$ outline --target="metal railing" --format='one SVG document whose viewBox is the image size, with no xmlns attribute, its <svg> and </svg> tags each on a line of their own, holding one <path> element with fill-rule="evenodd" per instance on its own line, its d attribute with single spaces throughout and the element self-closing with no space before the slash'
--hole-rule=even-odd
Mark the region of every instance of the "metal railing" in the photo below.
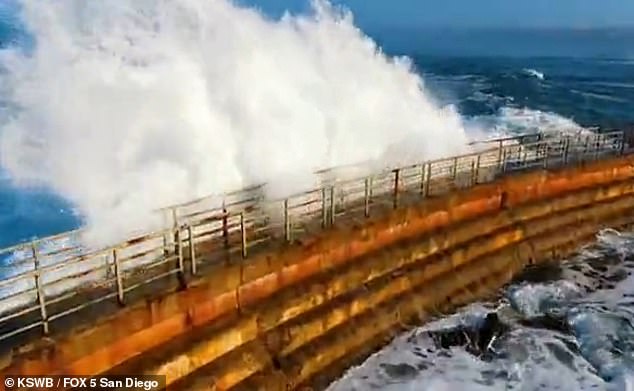
<svg viewBox="0 0 634 391">
<path fill-rule="evenodd" d="M 372 215 L 454 190 L 492 181 L 499 176 L 521 171 L 554 168 L 626 153 L 624 133 L 620 132 L 598 134 L 526 138 L 500 141 L 497 146 L 475 153 L 389 169 L 359 178 L 329 181 L 323 187 L 279 200 L 265 200 L 262 185 L 221 196 L 211 196 L 169 208 L 172 223 L 169 228 L 137 236 L 117 245 L 95 251 L 81 248 L 78 230 L 0 250 L 0 259 L 6 257 L 0 282 L 0 343 L 12 345 L 33 334 L 50 334 L 52 325 L 94 309 L 101 315 L 107 306 L 113 310 L 135 298 L 134 294 L 145 295 L 170 286 L 185 287 L 189 280 L 215 265 L 243 260 L 269 246 L 292 242 L 327 228 L 340 221 L 364 219 Z"/>
</svg>

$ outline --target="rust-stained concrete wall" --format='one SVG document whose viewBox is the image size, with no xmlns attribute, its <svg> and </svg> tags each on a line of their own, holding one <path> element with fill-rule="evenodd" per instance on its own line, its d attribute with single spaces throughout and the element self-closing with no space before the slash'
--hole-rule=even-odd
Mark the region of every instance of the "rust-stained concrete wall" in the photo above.
<svg viewBox="0 0 634 391">
<path fill-rule="evenodd" d="M 336 227 L 305 243 L 271 253 L 254 256 L 241 265 L 222 266 L 184 291 L 173 293 L 125 308 L 115 315 L 74 330 L 54 341 L 29 345 L 13 355 L 3 374 L 76 374 L 91 375 L 109 372 L 167 374 L 168 383 L 187 388 L 206 388 L 212 379 L 218 390 L 236 386 L 251 389 L 264 385 L 269 389 L 312 384 L 323 374 L 335 375 L 350 361 L 376 348 L 408 322 L 423 320 L 430 314 L 493 291 L 529 263 L 564 255 L 589 238 L 602 226 L 621 226 L 631 223 L 634 206 L 634 158 L 626 157 L 555 172 L 537 172 L 508 177 L 494 183 L 424 201 L 419 205 L 398 210 L 358 227 L 348 226 Z M 184 378 L 196 371 L 194 380 Z"/>
</svg>

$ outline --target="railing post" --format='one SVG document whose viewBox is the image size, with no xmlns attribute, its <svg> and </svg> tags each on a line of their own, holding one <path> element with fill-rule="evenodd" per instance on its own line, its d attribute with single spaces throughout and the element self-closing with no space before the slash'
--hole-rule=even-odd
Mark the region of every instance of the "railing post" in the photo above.
<svg viewBox="0 0 634 391">
<path fill-rule="evenodd" d="M 430 185 L 432 177 L 431 178 L 432 163 L 430 162 L 428 163 L 427 164 L 427 172 L 425 185 L 424 194 L 425 197 L 429 197 L 430 193 Z"/>
<path fill-rule="evenodd" d="M 468 187 L 472 187 L 475 186 L 476 182 L 475 183 L 476 173 L 476 162 L 473 160 L 471 160 L 470 181 Z"/>
<path fill-rule="evenodd" d="M 501 166 L 502 162 L 503 145 L 503 141 L 501 140 L 499 140 L 498 145 L 498 155 L 497 162 L 498 172 L 500 172 L 502 168 Z"/>
<path fill-rule="evenodd" d="M 330 226 L 334 225 L 336 212 L 335 188 L 335 187 L 334 183 L 331 187 L 330 192 L 330 202 L 331 200 L 330 207 Z"/>
<path fill-rule="evenodd" d="M 341 191 L 339 197 L 339 204 L 341 208 L 341 210 L 345 212 L 346 205 L 345 204 L 346 200 L 345 195 L 346 197 L 345 191 Z"/>
<path fill-rule="evenodd" d="M 289 200 L 285 199 L 283 204 L 284 206 L 284 227 L 285 239 L 287 242 L 291 242 L 292 238 L 291 233 L 291 226 L 289 208 Z"/>
<path fill-rule="evenodd" d="M 170 253 L 169 248 L 169 231 L 166 230 L 164 235 L 163 236 L 163 249 L 164 257 L 168 257 Z M 173 228 L 177 226 L 177 214 L 176 207 L 170 209 L 172 221 L 171 227 Z"/>
<path fill-rule="evenodd" d="M 174 237 L 176 245 L 176 250 L 178 273 L 178 279 L 181 287 L 186 287 L 185 269 L 184 265 L 183 248 L 182 236 L 181 227 L 179 226 L 174 229 Z"/>
<path fill-rule="evenodd" d="M 543 168 L 546 169 L 548 168 L 548 161 L 549 157 L 550 145 L 546 142 L 544 150 L 544 159 Z"/>
<path fill-rule="evenodd" d="M 522 144 L 518 144 L 517 147 L 517 155 L 515 159 L 516 163 L 521 160 L 522 150 L 523 146 Z"/>
<path fill-rule="evenodd" d="M 399 189 L 400 173 L 400 169 L 396 169 L 395 171 L 394 169 L 394 178 L 393 199 L 393 207 L 394 209 L 398 208 L 399 200 Z"/>
<path fill-rule="evenodd" d="M 568 163 L 568 157 L 570 140 L 568 136 L 567 135 L 564 139 L 564 143 L 563 150 L 562 155 L 563 153 L 563 164 L 565 167 Z"/>
<path fill-rule="evenodd" d="M 454 157 L 453 161 L 452 162 L 452 180 L 454 181 L 454 185 L 457 177 L 457 173 L 458 157 Z"/>
<path fill-rule="evenodd" d="M 169 255 L 169 253 L 168 244 L 169 244 L 168 233 L 166 232 L 163 236 L 163 254 L 166 259 Z"/>
<path fill-rule="evenodd" d="M 222 232 L 225 250 L 229 248 L 229 244 L 228 223 L 228 212 L 226 206 L 226 200 L 223 199 L 222 208 L 223 215 L 222 220 Z"/>
<path fill-rule="evenodd" d="M 114 275 L 114 264 L 111 264 L 109 254 L 106 254 L 106 256 L 104 256 L 106 271 L 106 278 L 107 280 L 111 279 Z"/>
<path fill-rule="evenodd" d="M 241 238 L 242 256 L 243 258 L 247 258 L 247 236 L 245 222 L 245 217 L 244 212 L 241 212 L 240 215 Z"/>
<path fill-rule="evenodd" d="M 365 217 L 369 217 L 370 215 L 370 178 L 366 176 L 365 181 L 365 196 L 364 211 Z"/>
<path fill-rule="evenodd" d="M 322 201 L 322 227 L 323 229 L 327 228 L 328 224 L 328 212 L 327 195 L 327 191 L 326 187 L 322 187 L 321 191 Z"/>
<path fill-rule="evenodd" d="M 113 260 L 115 268 L 115 272 L 117 292 L 117 300 L 120 305 L 125 305 L 124 296 L 124 292 L 122 276 L 122 272 L 120 262 L 118 258 L 118 253 L 117 248 L 113 248 L 112 252 Z"/>
<path fill-rule="evenodd" d="M 425 164 L 421 164 L 421 174 L 420 191 L 421 197 L 424 197 L 425 195 L 425 184 L 426 168 L 426 164 L 424 163 Z"/>
<path fill-rule="evenodd" d="M 189 253 L 191 265 L 191 271 L 192 275 L 196 275 L 197 273 L 197 263 L 195 249 L 195 243 L 193 229 L 191 225 L 188 225 L 187 231 L 188 229 L 189 245 Z"/>
<path fill-rule="evenodd" d="M 32 254 L 34 262 L 34 273 L 35 283 L 42 322 L 44 335 L 49 335 L 49 326 L 44 293 L 41 278 L 41 272 L 36 242 L 31 243 Z"/>
<path fill-rule="evenodd" d="M 476 163 L 474 179 L 474 183 L 476 186 L 479 182 L 480 171 L 481 159 L 481 154 L 478 154 L 476 159 Z"/>
</svg>

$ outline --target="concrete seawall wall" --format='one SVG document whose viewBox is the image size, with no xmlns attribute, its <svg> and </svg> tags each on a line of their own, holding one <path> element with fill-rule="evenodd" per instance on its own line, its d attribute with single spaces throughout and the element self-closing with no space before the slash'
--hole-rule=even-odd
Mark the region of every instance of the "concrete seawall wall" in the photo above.
<svg viewBox="0 0 634 391">
<path fill-rule="evenodd" d="M 622 227 L 634 222 L 634 157 L 603 161 L 554 172 L 540 171 L 508 177 L 494 183 L 460 191 L 352 225 L 335 227 L 310 241 L 260 254 L 241 264 L 220 265 L 212 273 L 184 290 L 157 297 L 121 310 L 115 315 L 86 325 L 52 341 L 42 341 L 23 348 L 8 359 L 3 374 L 66 374 L 135 373 L 164 374 L 175 388 L 208 388 L 213 383 L 217 389 L 282 389 L 323 384 L 355 360 L 380 347 L 390 337 L 409 325 L 419 323 L 438 313 L 492 293 L 528 264 L 565 256 L 603 227 Z"/>
</svg>

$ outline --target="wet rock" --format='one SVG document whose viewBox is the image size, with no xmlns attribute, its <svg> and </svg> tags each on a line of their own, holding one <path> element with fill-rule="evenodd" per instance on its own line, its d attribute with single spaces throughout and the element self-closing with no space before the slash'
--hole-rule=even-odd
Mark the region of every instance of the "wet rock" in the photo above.
<svg viewBox="0 0 634 391">
<path fill-rule="evenodd" d="M 491 353 L 491 344 L 498 338 L 510 330 L 510 326 L 502 322 L 495 311 L 487 314 L 480 324 L 472 327 L 464 325 L 445 330 L 427 332 L 438 348 L 447 349 L 458 346 L 464 347 L 466 351 L 478 357 L 483 358 Z"/>
<path fill-rule="evenodd" d="M 575 359 L 573 354 L 569 351 L 563 347 L 554 343 L 548 342 L 544 344 L 550 351 L 556 359 L 569 368 L 574 371 L 576 371 L 576 368 L 574 362 Z"/>
<path fill-rule="evenodd" d="M 411 378 L 415 377 L 419 370 L 415 367 L 411 365 L 405 363 L 399 364 L 392 364 L 384 363 L 380 365 L 380 366 L 388 376 L 394 379 Z"/>
<path fill-rule="evenodd" d="M 430 368 L 430 364 L 425 362 L 419 362 L 416 367 L 417 367 L 417 369 L 421 371 L 426 370 Z"/>
<path fill-rule="evenodd" d="M 624 269 L 620 269 L 616 270 L 612 273 L 604 277 L 609 281 L 615 283 L 621 282 L 622 281 L 626 279 L 631 273 Z"/>
<path fill-rule="evenodd" d="M 545 329 L 557 331 L 567 334 L 570 333 L 570 328 L 566 320 L 562 317 L 555 316 L 552 314 L 547 314 L 538 317 L 528 318 L 522 319 L 519 323 L 527 327 L 538 329 Z"/>
<path fill-rule="evenodd" d="M 563 270 L 560 263 L 546 263 L 540 265 L 528 267 L 513 280 L 513 283 L 526 282 L 535 283 L 551 281 L 561 279 Z"/>
</svg>

